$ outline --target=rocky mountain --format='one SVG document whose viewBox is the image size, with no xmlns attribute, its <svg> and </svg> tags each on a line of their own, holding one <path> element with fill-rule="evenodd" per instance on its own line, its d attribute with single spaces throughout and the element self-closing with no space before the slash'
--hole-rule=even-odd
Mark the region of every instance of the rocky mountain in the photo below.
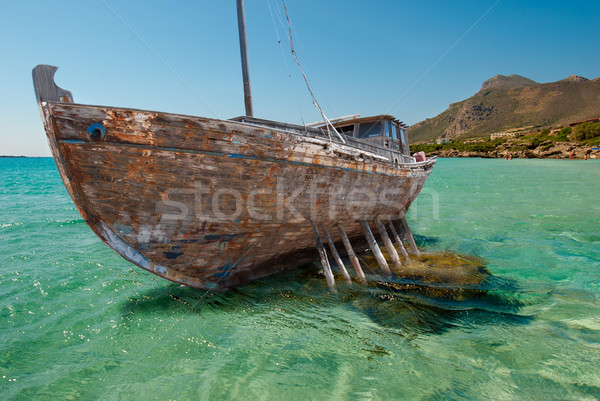
<svg viewBox="0 0 600 401">
<path fill-rule="evenodd" d="M 515 74 L 512 74 L 508 76 L 501 75 L 497 75 L 485 81 L 482 85 L 481 90 L 488 89 L 495 89 L 499 90 L 517 88 L 525 86 L 537 85 L 538 83 L 532 80 Z"/>
<path fill-rule="evenodd" d="M 412 142 L 434 141 L 438 138 L 465 138 L 482 136 L 511 129 L 526 127 L 543 127 L 560 124 L 565 125 L 572 122 L 600 116 L 600 77 L 592 80 L 574 75 L 560 81 L 548 83 L 538 83 L 530 79 L 517 75 L 496 75 L 483 83 L 480 91 L 470 98 L 460 102 L 451 104 L 447 110 L 435 117 L 415 124 L 408 131 Z"/>
</svg>

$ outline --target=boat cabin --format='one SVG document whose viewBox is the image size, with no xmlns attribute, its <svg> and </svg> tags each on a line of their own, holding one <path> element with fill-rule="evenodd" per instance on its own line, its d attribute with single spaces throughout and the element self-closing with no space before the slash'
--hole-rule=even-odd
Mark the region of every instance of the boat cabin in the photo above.
<svg viewBox="0 0 600 401">
<path fill-rule="evenodd" d="M 405 129 L 407 125 L 390 115 L 379 115 L 370 117 L 358 118 L 358 116 L 353 116 L 349 119 L 342 119 L 331 123 L 338 131 L 346 136 L 366 140 L 382 147 L 394 150 L 407 156 L 410 156 L 409 145 Z"/>
</svg>

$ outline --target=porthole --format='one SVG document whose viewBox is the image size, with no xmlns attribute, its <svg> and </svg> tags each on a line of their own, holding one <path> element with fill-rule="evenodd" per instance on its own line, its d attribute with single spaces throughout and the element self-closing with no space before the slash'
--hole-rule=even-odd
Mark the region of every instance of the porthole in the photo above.
<svg viewBox="0 0 600 401">
<path fill-rule="evenodd" d="M 102 124 L 96 123 L 92 123 L 88 128 L 86 134 L 88 138 L 92 141 L 100 141 L 104 140 L 106 134 L 105 129 Z"/>
</svg>

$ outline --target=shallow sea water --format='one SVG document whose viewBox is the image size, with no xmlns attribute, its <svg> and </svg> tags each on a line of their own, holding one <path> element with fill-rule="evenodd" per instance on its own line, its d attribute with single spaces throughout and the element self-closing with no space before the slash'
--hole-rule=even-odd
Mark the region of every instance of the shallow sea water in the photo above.
<svg viewBox="0 0 600 401">
<path fill-rule="evenodd" d="M 209 293 L 169 283 L 128 263 L 103 244 L 83 221 L 64 188 L 52 159 L 0 159 L 0 399 L 196 400 L 201 399 L 408 399 L 431 400 L 491 399 L 506 400 L 599 400 L 600 394 L 600 161 L 441 159 L 407 218 L 424 253 L 448 252 L 479 257 L 493 276 L 472 291 L 449 297 L 415 283 L 393 287 L 378 285 L 339 285 L 339 292 L 331 293 L 317 267 L 310 267 L 263 279 L 225 293 Z"/>
</svg>

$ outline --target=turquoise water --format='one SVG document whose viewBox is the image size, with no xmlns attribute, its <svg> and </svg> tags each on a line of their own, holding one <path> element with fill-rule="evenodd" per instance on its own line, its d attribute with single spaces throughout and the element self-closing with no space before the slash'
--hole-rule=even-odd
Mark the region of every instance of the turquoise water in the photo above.
<svg viewBox="0 0 600 401">
<path fill-rule="evenodd" d="M 591 400 L 600 398 L 600 165 L 599 161 L 440 159 L 427 185 L 407 217 L 419 243 L 426 252 L 450 251 L 481 257 L 494 276 L 473 295 L 445 298 L 426 291 L 392 290 L 376 286 L 340 286 L 337 294 L 330 293 L 317 269 L 309 268 L 274 276 L 222 294 L 208 293 L 175 285 L 136 268 L 108 249 L 88 228 L 67 195 L 52 159 L 0 159 L 0 399 L 194 400 L 199 399 L 406 399 Z"/>
</svg>

